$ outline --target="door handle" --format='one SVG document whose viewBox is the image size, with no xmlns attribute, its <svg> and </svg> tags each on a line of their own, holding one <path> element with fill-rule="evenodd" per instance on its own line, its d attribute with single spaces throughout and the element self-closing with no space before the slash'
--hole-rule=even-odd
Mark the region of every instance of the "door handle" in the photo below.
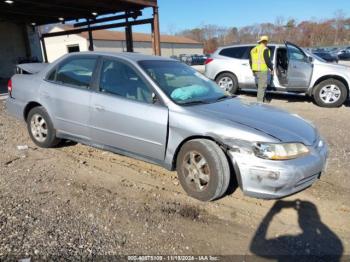
<svg viewBox="0 0 350 262">
<path fill-rule="evenodd" d="M 105 108 L 103 106 L 99 105 L 94 105 L 94 108 L 98 111 L 105 111 Z"/>
<path fill-rule="evenodd" d="M 248 66 L 250 64 L 246 63 L 242 63 L 243 66 Z"/>
</svg>

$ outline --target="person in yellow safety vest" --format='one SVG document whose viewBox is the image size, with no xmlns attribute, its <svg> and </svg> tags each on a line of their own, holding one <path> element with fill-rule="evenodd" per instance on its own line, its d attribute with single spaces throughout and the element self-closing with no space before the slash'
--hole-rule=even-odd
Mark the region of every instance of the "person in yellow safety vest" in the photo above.
<svg viewBox="0 0 350 262">
<path fill-rule="evenodd" d="M 268 36 L 262 36 L 258 42 L 258 45 L 251 50 L 249 59 L 251 68 L 255 77 L 257 81 L 258 91 L 257 98 L 258 102 L 265 102 L 265 95 L 268 83 L 268 77 L 269 71 L 273 76 L 273 66 L 271 60 L 271 55 L 270 51 L 267 46 L 269 40 Z"/>
</svg>

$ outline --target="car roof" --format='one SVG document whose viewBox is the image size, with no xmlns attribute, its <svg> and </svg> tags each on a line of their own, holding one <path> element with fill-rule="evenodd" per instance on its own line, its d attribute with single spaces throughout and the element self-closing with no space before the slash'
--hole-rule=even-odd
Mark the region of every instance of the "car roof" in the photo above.
<svg viewBox="0 0 350 262">
<path fill-rule="evenodd" d="M 258 44 L 256 43 L 252 43 L 248 44 L 243 44 L 231 45 L 219 47 L 217 50 L 220 51 L 223 49 L 237 47 L 251 46 L 255 46 Z M 268 46 L 273 47 L 284 47 L 285 45 L 283 44 L 269 43 Z"/>
<path fill-rule="evenodd" d="M 165 61 L 178 61 L 173 59 L 159 56 L 145 55 L 143 54 L 126 52 L 120 53 L 112 52 L 92 51 L 86 51 L 84 52 L 71 53 L 67 55 L 69 56 L 82 55 L 91 55 L 106 56 L 120 58 L 136 62 L 147 60 L 155 60 L 160 61 L 158 60 Z"/>
</svg>

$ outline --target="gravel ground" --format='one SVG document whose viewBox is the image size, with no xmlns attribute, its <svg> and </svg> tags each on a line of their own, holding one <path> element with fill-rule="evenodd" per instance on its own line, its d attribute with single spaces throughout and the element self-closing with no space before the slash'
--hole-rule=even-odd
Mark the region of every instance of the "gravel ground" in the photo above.
<svg viewBox="0 0 350 262">
<path fill-rule="evenodd" d="M 350 164 L 349 107 L 334 109 L 319 108 L 303 97 L 274 95 L 271 104 L 302 116 L 314 123 L 329 143 L 330 155 L 327 173 L 312 187 L 300 193 L 280 201 L 265 201 L 246 197 L 238 190 L 214 203 L 202 203 L 187 197 L 181 188 L 175 174 L 153 165 L 78 144 L 68 143 L 55 149 L 40 149 L 30 141 L 25 124 L 6 115 L 4 102 L 0 101 L 0 259 L 8 258 L 53 257 L 74 260 L 104 256 L 140 254 L 145 255 L 245 255 L 244 259 L 252 255 L 272 259 L 284 254 L 315 255 L 336 255 L 332 259 L 337 260 L 343 255 L 343 259 L 349 259 L 350 251 L 350 185 L 349 172 Z M 250 101 L 255 99 L 253 95 L 245 94 L 241 98 Z M 18 145 L 25 147 L 19 151 Z"/>
</svg>

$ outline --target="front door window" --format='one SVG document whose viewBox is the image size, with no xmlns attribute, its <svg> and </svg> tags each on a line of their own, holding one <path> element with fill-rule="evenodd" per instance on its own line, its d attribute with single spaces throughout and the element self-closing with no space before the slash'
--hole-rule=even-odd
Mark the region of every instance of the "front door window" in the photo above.
<svg viewBox="0 0 350 262">
<path fill-rule="evenodd" d="M 135 70 L 128 65 L 119 61 L 113 60 L 107 60 L 103 63 L 100 81 L 100 91 L 104 93 L 108 93 L 132 100 L 135 100 L 141 102 L 148 103 L 152 103 L 152 93 L 147 85 Z"/>
</svg>

